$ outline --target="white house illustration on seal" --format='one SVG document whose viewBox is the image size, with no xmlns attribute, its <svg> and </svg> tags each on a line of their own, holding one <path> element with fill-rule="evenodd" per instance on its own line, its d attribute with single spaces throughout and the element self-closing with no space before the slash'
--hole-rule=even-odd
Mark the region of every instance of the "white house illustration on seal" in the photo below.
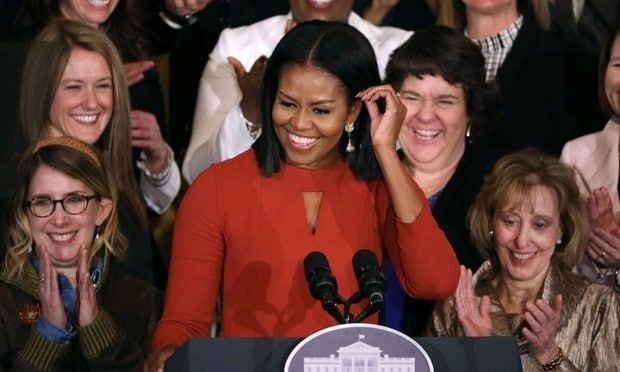
<svg viewBox="0 0 620 372">
<path fill-rule="evenodd" d="M 361 341 L 366 337 L 362 334 L 358 334 L 359 340 L 351 345 L 340 347 L 337 351 L 337 356 L 332 354 L 328 357 L 304 357 L 304 372 L 415 372 L 415 358 L 411 357 L 391 357 L 387 354 L 381 356 L 382 351 L 379 347 L 375 347 Z"/>
</svg>

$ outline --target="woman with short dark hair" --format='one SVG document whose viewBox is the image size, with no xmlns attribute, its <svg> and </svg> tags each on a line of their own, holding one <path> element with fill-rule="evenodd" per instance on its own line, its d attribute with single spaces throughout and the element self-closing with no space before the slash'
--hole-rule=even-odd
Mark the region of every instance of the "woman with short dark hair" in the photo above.
<svg viewBox="0 0 620 372">
<path fill-rule="evenodd" d="M 484 59 L 478 47 L 461 33 L 444 26 L 438 26 L 418 31 L 406 42 L 394 52 L 386 68 L 386 80 L 399 94 L 400 100 L 408 110 L 399 136 L 402 154 L 402 161 L 408 174 L 422 189 L 434 217 L 450 242 L 460 263 L 471 269 L 477 269 L 482 262 L 481 258 L 469 238 L 465 223 L 467 210 L 481 187 L 484 175 L 491 167 L 495 159 L 483 146 L 479 139 L 490 124 L 496 99 L 494 86 L 485 82 Z M 395 279 L 388 280 L 388 293 L 384 324 L 393 327 L 413 336 L 421 336 L 432 309 L 432 302 L 407 298 Z M 386 273 L 390 279 L 394 274 L 392 266 L 386 265 Z"/>
</svg>

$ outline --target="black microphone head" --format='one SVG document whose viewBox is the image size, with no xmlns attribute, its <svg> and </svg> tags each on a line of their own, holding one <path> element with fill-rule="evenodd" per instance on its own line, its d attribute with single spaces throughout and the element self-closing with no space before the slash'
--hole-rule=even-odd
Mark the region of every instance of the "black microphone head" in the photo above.
<svg viewBox="0 0 620 372">
<path fill-rule="evenodd" d="M 362 249 L 354 254 L 352 261 L 355 274 L 359 284 L 359 293 L 365 298 L 369 298 L 373 301 L 383 301 L 383 294 L 385 293 L 386 285 L 386 279 L 382 272 L 376 256 L 373 251 L 366 249 Z"/>
<path fill-rule="evenodd" d="M 370 268 L 374 270 L 380 270 L 378 260 L 374 252 L 368 249 L 362 249 L 355 253 L 352 259 L 353 266 L 356 276 L 359 280 L 359 276 L 364 270 L 368 270 Z"/>
<path fill-rule="evenodd" d="M 331 270 L 326 257 L 323 253 L 316 251 L 307 254 L 304 260 L 304 271 L 307 282 L 308 281 L 310 292 L 314 298 L 323 301 L 327 300 L 332 301 L 332 296 L 334 301 L 337 296 L 338 286 L 335 277 L 332 275 Z"/>
<path fill-rule="evenodd" d="M 330 266 L 326 257 L 322 252 L 314 251 L 306 255 L 304 262 L 304 271 L 306 279 L 308 280 L 310 276 L 314 276 L 317 270 L 321 270 L 331 272 Z"/>
</svg>

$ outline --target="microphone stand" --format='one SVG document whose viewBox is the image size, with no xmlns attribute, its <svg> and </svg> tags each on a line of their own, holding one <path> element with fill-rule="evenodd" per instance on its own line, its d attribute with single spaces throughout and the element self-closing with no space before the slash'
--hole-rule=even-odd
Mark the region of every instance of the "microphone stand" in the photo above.
<svg viewBox="0 0 620 372">
<path fill-rule="evenodd" d="M 383 301 L 379 301 L 371 299 L 362 311 L 362 312 L 355 317 L 351 319 L 350 323 L 358 323 L 362 321 L 371 315 L 382 310 L 384 305 Z M 345 309 L 349 309 L 350 305 L 360 303 L 363 298 L 359 292 L 355 292 L 345 303 Z M 350 314 L 352 318 L 352 314 L 348 313 Z"/>
</svg>

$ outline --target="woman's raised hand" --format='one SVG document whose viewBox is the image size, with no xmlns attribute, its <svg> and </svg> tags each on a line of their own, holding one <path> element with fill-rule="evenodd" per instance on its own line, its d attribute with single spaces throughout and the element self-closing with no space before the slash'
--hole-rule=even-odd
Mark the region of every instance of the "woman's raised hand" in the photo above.
<svg viewBox="0 0 620 372">
<path fill-rule="evenodd" d="M 39 270 L 40 280 L 40 296 L 42 317 L 57 328 L 63 330 L 67 328 L 67 316 L 59 293 L 58 278 L 57 272 L 53 266 L 48 252 L 46 246 L 41 245 L 39 250 L 40 254 L 40 266 Z"/>
<path fill-rule="evenodd" d="M 620 264 L 620 227 L 615 220 L 611 198 L 606 188 L 598 188 L 593 191 L 589 197 L 588 202 L 588 217 L 591 228 L 588 241 L 586 247 L 586 252 L 590 257 L 598 266 L 608 268 L 617 268 Z"/>
<path fill-rule="evenodd" d="M 382 85 L 369 88 L 361 92 L 356 95 L 365 105 L 369 113 L 371 120 L 370 132 L 373 146 L 376 151 L 396 151 L 396 144 L 406 113 L 406 108 L 400 101 L 397 95 L 391 85 Z M 380 107 L 381 102 L 385 102 L 385 107 L 382 113 Z"/>
<path fill-rule="evenodd" d="M 92 284 L 91 277 L 88 268 L 88 250 L 84 244 L 80 248 L 77 276 L 77 281 L 78 297 L 76 306 L 78 318 L 78 325 L 81 327 L 87 326 L 93 322 L 98 314 L 98 309 L 96 297 L 95 288 Z"/>
<path fill-rule="evenodd" d="M 132 127 L 132 146 L 144 150 L 146 157 L 145 164 L 148 170 L 152 173 L 160 173 L 169 166 L 168 161 L 169 150 L 162 136 L 155 116 L 148 112 L 137 110 L 132 110 L 130 115 Z"/>
<path fill-rule="evenodd" d="M 488 296 L 484 296 L 480 299 L 475 296 L 472 281 L 472 271 L 461 265 L 459 281 L 454 297 L 457 316 L 465 335 L 469 337 L 492 336 L 492 322 L 490 316 L 490 300 Z"/>
<path fill-rule="evenodd" d="M 553 306 L 543 299 L 539 299 L 527 303 L 523 317 L 527 323 L 527 327 L 524 327 L 522 331 L 524 336 L 529 342 L 529 353 L 541 364 L 545 364 L 549 362 L 559 354 L 559 348 L 555 342 L 555 338 L 561 313 L 562 301 L 562 296 L 558 294 L 554 299 Z"/>
</svg>

